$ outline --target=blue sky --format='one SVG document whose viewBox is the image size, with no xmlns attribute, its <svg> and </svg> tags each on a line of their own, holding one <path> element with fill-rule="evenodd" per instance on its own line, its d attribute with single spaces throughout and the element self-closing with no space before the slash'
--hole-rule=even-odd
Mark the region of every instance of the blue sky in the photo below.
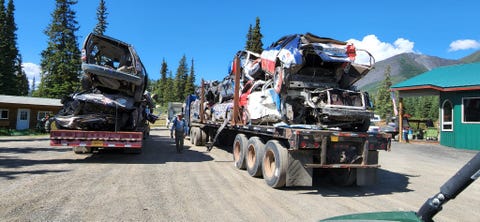
<svg viewBox="0 0 480 222">
<path fill-rule="evenodd" d="M 194 58 L 197 83 L 202 78 L 209 80 L 221 79 L 226 75 L 229 64 L 236 52 L 244 48 L 249 25 L 255 25 L 255 17 L 260 17 L 264 48 L 286 34 L 310 32 L 319 36 L 354 42 L 357 47 L 369 50 L 378 61 L 403 52 L 411 52 L 451 59 L 459 59 L 480 49 L 480 39 L 479 16 L 480 2 L 476 0 L 455 1 L 451 0 L 427 1 L 412 0 L 394 1 L 383 0 L 373 1 L 326 1 L 322 0 L 296 1 L 272 0 L 218 1 L 185 0 L 181 1 L 127 0 L 106 0 L 108 26 L 105 34 L 134 45 L 147 69 L 151 79 L 158 79 L 162 60 L 165 59 L 170 70 L 175 74 L 179 61 L 184 54 L 189 61 Z M 47 38 L 44 31 L 51 22 L 51 15 L 55 6 L 55 0 L 15 0 L 15 16 L 17 27 L 17 43 L 24 62 L 24 68 L 30 80 L 36 75 L 36 81 L 40 81 L 39 74 L 40 54 L 47 46 Z M 80 28 L 77 33 L 79 46 L 96 24 L 96 11 L 99 0 L 82 0 L 73 6 Z"/>
</svg>

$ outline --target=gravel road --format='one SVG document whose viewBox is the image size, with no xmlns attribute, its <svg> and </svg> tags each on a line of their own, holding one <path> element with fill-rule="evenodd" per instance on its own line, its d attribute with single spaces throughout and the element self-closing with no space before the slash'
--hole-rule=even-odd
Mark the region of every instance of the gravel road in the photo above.
<svg viewBox="0 0 480 222">
<path fill-rule="evenodd" d="M 94 154 L 76 155 L 67 147 L 50 147 L 47 138 L 36 138 L 25 140 L 10 140 L 4 137 L 0 141 L 0 221 L 317 221 L 324 218 L 345 214 L 376 211 L 416 211 L 430 197 L 438 192 L 440 186 L 471 158 L 475 155 L 476 151 L 458 150 L 430 144 L 407 144 L 393 143 L 391 152 L 380 152 L 379 162 L 383 166 L 379 172 L 377 185 L 365 187 L 338 187 L 328 184 L 315 187 L 299 187 L 280 189 L 273 189 L 267 186 L 261 178 L 250 177 L 246 171 L 236 170 L 232 160 L 231 149 L 214 149 L 207 153 L 205 147 L 192 146 L 186 140 L 187 149 L 181 155 L 175 152 L 174 141 L 168 137 L 168 131 L 157 128 L 146 142 L 143 154 L 125 154 L 114 151 L 102 151 Z M 455 199 L 447 203 L 444 208 L 434 219 L 438 221 L 478 221 L 480 214 L 477 210 L 480 205 L 480 182 L 476 181 Z"/>
</svg>

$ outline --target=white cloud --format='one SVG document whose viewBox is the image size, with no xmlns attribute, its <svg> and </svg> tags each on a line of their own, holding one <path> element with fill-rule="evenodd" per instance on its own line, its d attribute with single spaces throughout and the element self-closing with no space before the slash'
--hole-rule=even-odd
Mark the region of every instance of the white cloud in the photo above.
<svg viewBox="0 0 480 222">
<path fill-rule="evenodd" d="M 394 43 L 383 42 L 378 39 L 375 35 L 367 35 L 361 40 L 351 39 L 346 41 L 353 43 L 357 49 L 364 49 L 370 52 L 373 56 L 377 62 L 399 54 L 404 53 L 414 52 L 414 42 L 407 39 L 402 38 L 398 38 Z M 357 53 L 356 63 L 368 64 L 369 58 L 365 53 Z"/>
<path fill-rule="evenodd" d="M 462 50 L 475 49 L 479 49 L 480 47 L 480 42 L 475 40 L 469 39 L 462 39 L 464 40 L 459 40 L 453 41 L 450 45 L 449 52 Z"/>
<path fill-rule="evenodd" d="M 32 63 L 26 62 L 28 63 L 22 63 L 23 71 L 26 73 L 30 88 L 32 85 L 33 80 L 35 77 L 35 86 L 38 87 L 38 84 L 39 86 L 41 80 L 40 76 L 41 68 L 39 65 Z"/>
</svg>

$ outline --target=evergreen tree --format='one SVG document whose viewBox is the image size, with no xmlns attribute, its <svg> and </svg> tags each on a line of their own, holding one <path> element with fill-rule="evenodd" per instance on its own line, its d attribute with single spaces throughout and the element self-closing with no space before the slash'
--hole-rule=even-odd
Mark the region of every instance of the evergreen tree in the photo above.
<svg viewBox="0 0 480 222">
<path fill-rule="evenodd" d="M 377 113 L 382 117 L 380 118 L 385 118 L 388 116 L 392 116 L 393 111 L 393 107 L 392 100 L 390 94 L 390 88 L 392 84 L 390 77 L 391 71 L 391 67 L 389 66 L 388 65 L 384 73 L 385 77 L 385 78 L 381 85 L 377 91 L 375 103 L 376 109 L 375 107 L 376 113 Z"/>
<path fill-rule="evenodd" d="M 250 23 L 248 31 L 246 38 L 247 36 L 247 40 L 245 46 L 245 50 L 247 50 L 251 51 L 252 47 L 252 26 Z"/>
<path fill-rule="evenodd" d="M 185 98 L 189 95 L 194 93 L 195 91 L 195 79 L 194 64 L 194 60 L 192 59 L 191 67 L 190 69 L 190 73 L 187 78 L 184 92 L 184 98 Z"/>
<path fill-rule="evenodd" d="M 168 102 L 176 101 L 175 97 L 174 96 L 174 82 L 173 75 L 171 71 L 169 71 L 169 75 L 167 79 L 166 78 L 166 82 L 163 94 L 164 96 L 164 105 L 165 107 Z"/>
<path fill-rule="evenodd" d="M 165 60 L 166 59 L 163 59 L 160 72 L 160 78 L 158 82 L 158 85 L 156 93 L 157 95 L 157 102 L 160 102 L 161 105 L 165 105 L 166 103 L 166 94 L 168 94 L 168 92 L 165 92 L 165 89 L 167 85 L 167 78 L 168 66 Z"/>
<path fill-rule="evenodd" d="M 257 53 L 261 53 L 263 50 L 263 45 L 262 40 L 263 36 L 261 33 L 260 22 L 260 18 L 258 17 L 256 17 L 256 24 L 251 33 L 251 45 L 249 50 Z"/>
<path fill-rule="evenodd" d="M 47 48 L 42 51 L 41 68 L 41 81 L 37 93 L 38 96 L 53 98 L 61 98 L 66 95 L 73 93 L 79 86 L 80 64 L 80 53 L 75 33 L 79 29 L 77 21 L 75 19 L 75 12 L 70 8 L 78 2 L 75 0 L 56 0 L 56 7 L 52 15 L 52 21 L 45 31 L 49 39 Z"/>
<path fill-rule="evenodd" d="M 29 85 L 26 73 L 23 71 L 22 66 L 22 60 L 21 56 L 18 56 L 16 64 L 16 69 L 15 73 L 16 81 L 16 91 L 17 89 L 16 95 L 25 96 L 27 96 L 29 91 Z"/>
<path fill-rule="evenodd" d="M 18 95 L 18 84 L 16 76 L 16 73 L 19 67 L 18 63 L 19 53 L 16 42 L 17 38 L 15 33 L 17 29 L 15 22 L 14 15 L 15 8 L 13 2 L 13 0 L 9 0 L 6 10 L 4 4 L 4 0 L 0 0 L 0 33 L 2 33 L 0 40 L 0 74 L 1 78 L 0 89 L 0 94 L 14 95 Z M 21 70 L 21 63 L 20 68 Z"/>
<path fill-rule="evenodd" d="M 181 59 L 178 66 L 173 85 L 174 86 L 173 91 L 174 97 L 174 101 L 180 102 L 184 100 L 185 99 L 184 95 L 185 91 L 185 86 L 188 75 L 188 67 L 186 61 L 186 56 L 184 55 Z"/>
<path fill-rule="evenodd" d="M 7 75 L 8 71 L 6 67 L 7 61 L 8 46 L 7 39 L 7 35 L 3 33 L 7 33 L 6 26 L 6 15 L 5 2 L 4 0 L 0 0 L 0 94 L 6 94 L 5 90 L 11 82 L 9 84 L 8 79 L 9 75 Z"/>
<path fill-rule="evenodd" d="M 35 76 L 33 76 L 31 88 L 29 95 L 32 96 L 35 94 L 36 88 L 36 80 Z"/>
<path fill-rule="evenodd" d="M 104 0 L 100 0 L 99 5 L 97 9 L 96 15 L 97 17 L 97 23 L 93 31 L 96 35 L 97 34 L 103 35 L 106 30 L 108 23 L 106 20 L 108 14 L 107 9 L 105 5 L 105 1 Z"/>
</svg>

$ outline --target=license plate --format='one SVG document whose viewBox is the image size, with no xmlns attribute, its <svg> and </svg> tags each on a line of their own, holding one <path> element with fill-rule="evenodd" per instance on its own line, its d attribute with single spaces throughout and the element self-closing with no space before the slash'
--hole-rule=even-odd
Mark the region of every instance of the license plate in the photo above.
<svg viewBox="0 0 480 222">
<path fill-rule="evenodd" d="M 100 147 L 103 146 L 103 141 L 99 141 L 95 140 L 91 142 L 91 146 L 96 146 Z"/>
</svg>

